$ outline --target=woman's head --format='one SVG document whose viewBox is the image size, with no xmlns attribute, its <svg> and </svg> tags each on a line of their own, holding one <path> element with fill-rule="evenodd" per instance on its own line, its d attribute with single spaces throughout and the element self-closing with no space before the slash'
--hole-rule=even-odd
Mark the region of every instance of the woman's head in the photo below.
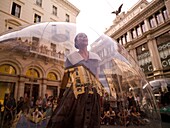
<svg viewBox="0 0 170 128">
<path fill-rule="evenodd" d="M 75 46 L 77 49 L 81 49 L 82 48 L 87 47 L 88 43 L 88 38 L 86 34 L 84 33 L 78 33 L 75 38 L 74 40 L 75 42 Z"/>
</svg>

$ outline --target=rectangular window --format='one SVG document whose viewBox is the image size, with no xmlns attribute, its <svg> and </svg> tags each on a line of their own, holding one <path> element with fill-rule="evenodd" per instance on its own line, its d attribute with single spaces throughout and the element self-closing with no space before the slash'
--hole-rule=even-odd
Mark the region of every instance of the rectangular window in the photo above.
<svg viewBox="0 0 170 128">
<path fill-rule="evenodd" d="M 169 19 L 168 18 L 168 14 L 166 9 L 165 7 L 162 11 L 164 19 L 165 20 Z"/>
<path fill-rule="evenodd" d="M 20 18 L 21 6 L 13 2 L 12 9 L 12 10 L 11 14 L 19 18 Z"/>
<path fill-rule="evenodd" d="M 128 42 L 130 41 L 127 33 L 125 35 L 125 41 Z"/>
<path fill-rule="evenodd" d="M 14 28 L 12 28 L 12 27 L 8 27 L 9 30 Z"/>
<path fill-rule="evenodd" d="M 137 59 L 140 66 L 143 72 L 148 76 L 148 75 L 153 73 L 153 68 L 151 59 L 149 50 L 147 44 L 146 43 L 142 45 L 140 45 L 140 46 L 136 48 Z"/>
<path fill-rule="evenodd" d="M 53 4 L 53 12 L 52 12 L 56 17 L 57 15 L 57 6 L 56 8 Z"/>
<path fill-rule="evenodd" d="M 36 0 L 36 5 L 40 6 L 41 8 L 42 6 L 42 0 Z"/>
<path fill-rule="evenodd" d="M 149 19 L 149 23 L 151 28 L 152 28 L 156 27 L 156 23 L 155 22 L 154 17 L 151 16 Z"/>
<path fill-rule="evenodd" d="M 137 37 L 136 30 L 134 29 L 131 30 L 132 38 L 135 39 Z"/>
<path fill-rule="evenodd" d="M 156 13 L 155 17 L 156 15 L 156 20 L 158 24 L 163 23 L 163 21 L 162 17 L 160 13 Z"/>
<path fill-rule="evenodd" d="M 121 38 L 124 46 L 126 43 L 126 41 L 125 36 L 121 36 L 123 37 Z"/>
<path fill-rule="evenodd" d="M 40 16 L 36 14 L 34 16 L 34 23 L 42 22 L 41 21 L 41 16 Z"/>
<path fill-rule="evenodd" d="M 146 28 L 144 22 L 142 22 L 141 25 L 142 33 L 146 32 Z"/>
<path fill-rule="evenodd" d="M 70 21 L 70 17 L 67 13 L 66 15 L 66 22 L 69 22 Z"/>
<path fill-rule="evenodd" d="M 142 35 L 141 29 L 140 26 L 137 26 L 136 29 L 137 30 L 137 34 L 138 36 Z"/>
</svg>

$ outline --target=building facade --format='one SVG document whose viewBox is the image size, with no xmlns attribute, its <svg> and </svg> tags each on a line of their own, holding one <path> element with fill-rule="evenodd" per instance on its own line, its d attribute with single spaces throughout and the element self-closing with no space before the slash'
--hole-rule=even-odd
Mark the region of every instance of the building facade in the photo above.
<svg viewBox="0 0 170 128">
<path fill-rule="evenodd" d="M 76 18 L 79 13 L 79 9 L 77 8 L 72 4 L 66 0 L 21 0 L 7 0 L 4 2 L 5 1 L 0 1 L 0 24 L 1 24 L 0 28 L 0 33 L 1 33 L 9 29 L 12 29 L 22 25 L 26 25 L 39 22 L 48 22 L 52 21 L 57 22 L 69 22 L 74 23 L 76 22 Z"/>
<path fill-rule="evenodd" d="M 127 13 L 123 12 L 116 16 L 115 21 L 114 19 L 113 24 L 105 33 L 105 34 L 114 39 L 118 41 L 117 42 L 125 47 L 133 58 L 137 61 L 139 65 L 142 69 L 145 74 L 147 79 L 150 81 L 155 79 L 164 78 L 169 78 L 170 76 L 170 46 L 169 48 L 170 42 L 170 0 L 153 0 L 150 2 L 145 1 L 147 0 L 139 0 L 140 1 L 130 9 Z M 103 51 L 100 51 L 102 56 Z M 100 55 L 99 51 L 95 51 L 98 52 Z M 102 66 L 106 66 L 108 65 L 104 65 Z M 108 55 L 110 55 L 109 52 Z"/>
<path fill-rule="evenodd" d="M 46 92 L 49 96 L 58 96 L 61 81 L 63 73 L 63 53 L 61 53 L 61 47 L 54 43 L 51 43 L 50 46 L 44 46 L 37 37 L 31 37 L 28 39 L 24 38 L 19 38 L 9 43 L 21 44 L 23 48 L 27 48 L 31 43 L 31 50 L 32 48 L 31 56 L 26 53 L 18 48 L 16 51 L 11 51 L 1 52 L 0 59 L 0 101 L 3 103 L 5 95 L 11 94 L 17 99 L 22 96 L 22 98 L 25 94 L 30 97 L 34 97 L 36 101 L 37 97 L 44 97 Z M 79 9 L 66 0 L 12 0 L 0 1 L 0 2 L 0 33 L 2 34 L 6 31 L 10 29 L 14 29 L 24 25 L 30 25 L 34 23 L 43 22 L 67 22 L 76 23 L 76 18 L 79 13 Z"/>
</svg>

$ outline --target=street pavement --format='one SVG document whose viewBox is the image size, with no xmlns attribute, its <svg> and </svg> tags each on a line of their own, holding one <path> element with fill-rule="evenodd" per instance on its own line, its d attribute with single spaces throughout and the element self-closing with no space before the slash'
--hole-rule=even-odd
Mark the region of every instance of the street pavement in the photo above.
<svg viewBox="0 0 170 128">
<path fill-rule="evenodd" d="M 102 125 L 101 128 L 127 128 L 123 126 L 118 126 L 110 125 L 106 126 L 108 125 Z M 145 126 L 140 126 L 132 125 L 134 126 L 131 125 L 126 127 L 129 128 L 155 128 L 157 127 L 153 127 L 147 126 L 149 127 Z M 170 123 L 162 122 L 162 128 L 170 128 Z"/>
<path fill-rule="evenodd" d="M 17 123 L 16 121 L 16 125 L 14 122 L 12 128 L 46 128 L 47 122 L 48 124 L 48 120 L 46 119 L 37 124 L 30 121 L 28 121 L 28 120 L 25 116 L 21 116 L 21 117 Z M 113 125 L 101 125 L 101 128 L 161 128 L 160 122 L 158 120 L 157 122 L 155 121 L 153 122 L 152 122 L 149 124 L 141 126 L 133 125 L 132 124 L 126 127 L 125 126 L 115 125 L 117 126 Z M 162 122 L 162 128 L 170 128 L 170 123 Z M 0 124 L 0 128 L 10 128 L 6 126 L 1 127 L 1 126 Z"/>
</svg>

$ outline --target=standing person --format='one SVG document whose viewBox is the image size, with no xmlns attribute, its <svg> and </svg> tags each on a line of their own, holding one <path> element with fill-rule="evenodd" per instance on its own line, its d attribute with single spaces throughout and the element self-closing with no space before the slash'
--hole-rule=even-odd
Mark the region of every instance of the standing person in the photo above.
<svg viewBox="0 0 170 128">
<path fill-rule="evenodd" d="M 12 125 L 12 121 L 13 121 L 15 115 L 16 103 L 15 99 L 14 99 L 12 94 L 9 94 L 8 98 L 5 104 L 4 105 L 5 108 L 4 113 L 4 121 L 5 127 L 10 126 Z"/>
<path fill-rule="evenodd" d="M 30 107 L 30 100 L 27 93 L 24 94 L 24 99 L 23 110 L 25 114 L 28 114 Z"/>
<path fill-rule="evenodd" d="M 43 107 L 43 112 L 47 111 L 46 110 L 46 106 L 48 97 L 48 94 L 46 92 L 44 99 L 43 97 L 42 109 Z"/>
<path fill-rule="evenodd" d="M 0 128 L 1 126 L 1 113 L 2 105 L 0 101 L 0 103 Z"/>
<path fill-rule="evenodd" d="M 97 92 L 96 88 L 94 88 L 94 85 L 86 84 L 88 86 L 86 86 L 79 81 L 79 85 L 83 86 L 84 90 L 84 92 L 80 94 L 76 97 L 74 92 L 75 92 L 77 88 L 74 88 L 72 84 L 71 86 L 64 88 L 61 89 L 66 91 L 65 92 L 56 109 L 55 109 L 47 126 L 47 128 L 100 128 L 100 96 Z M 77 34 L 74 41 L 75 41 L 75 46 L 78 50 L 68 56 L 65 65 L 67 69 L 66 71 L 67 71 L 64 75 L 63 80 L 61 86 L 67 85 L 67 84 L 70 79 L 74 79 L 75 78 L 71 78 L 71 73 L 69 72 L 69 68 L 70 70 L 75 67 L 75 69 L 76 75 L 80 73 L 77 71 L 79 65 L 82 65 L 90 71 L 93 76 L 97 75 L 97 71 L 98 63 L 100 59 L 98 55 L 87 50 L 88 42 L 88 38 L 86 34 L 84 33 L 81 33 Z M 63 91 L 61 91 L 60 93 L 60 97 L 61 95 Z M 79 80 L 75 79 L 76 83 Z M 97 80 L 96 76 L 94 78 Z M 91 86 L 93 87 L 91 91 Z"/>
<path fill-rule="evenodd" d="M 17 114 L 22 110 L 23 111 L 24 102 L 24 98 L 22 96 L 21 98 L 20 96 L 19 101 L 17 101 Z"/>
<path fill-rule="evenodd" d="M 131 106 L 135 106 L 136 108 L 136 103 L 134 97 L 131 92 L 130 92 L 127 99 L 128 99 L 128 104 L 129 102 L 128 109 L 132 108 L 131 107 Z"/>
</svg>

